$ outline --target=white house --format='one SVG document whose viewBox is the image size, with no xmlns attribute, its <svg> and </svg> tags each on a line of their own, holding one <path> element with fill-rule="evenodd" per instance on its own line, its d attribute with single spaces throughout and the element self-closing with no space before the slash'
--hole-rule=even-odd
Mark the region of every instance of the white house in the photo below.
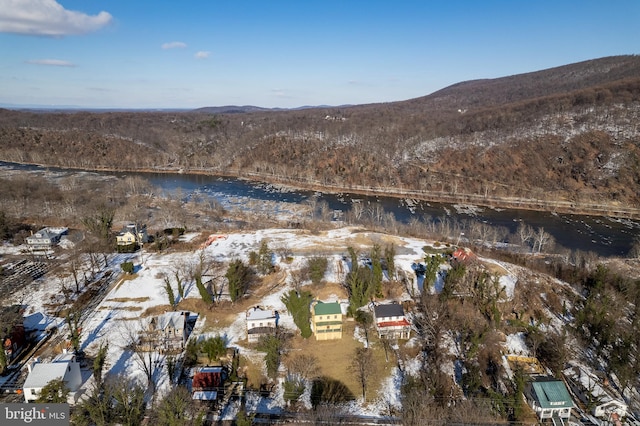
<svg viewBox="0 0 640 426">
<path fill-rule="evenodd" d="M 386 337 L 392 339 L 410 339 L 411 325 L 405 316 L 404 310 L 400 304 L 393 303 L 391 304 L 380 304 L 374 306 L 374 316 L 375 324 L 379 337 Z"/>
<path fill-rule="evenodd" d="M 628 408 L 627 404 L 623 402 L 622 398 L 616 396 L 603 385 L 598 377 L 588 372 L 578 365 L 574 365 L 564 370 L 563 373 L 572 391 L 579 397 L 582 402 L 593 406 L 592 413 L 595 417 L 611 421 L 615 417 L 622 418 L 627 415 Z"/>
<path fill-rule="evenodd" d="M 60 242 L 61 236 L 68 234 L 68 228 L 62 227 L 46 227 L 26 238 L 26 243 L 30 250 L 35 251 L 46 251 L 51 249 Z"/>
<path fill-rule="evenodd" d="M 263 335 L 274 335 L 278 325 L 279 315 L 278 311 L 272 310 L 264 310 L 257 306 L 246 312 L 247 330 L 248 342 L 257 342 Z"/>
<path fill-rule="evenodd" d="M 80 365 L 76 360 L 75 355 L 70 353 L 63 353 L 54 358 L 51 362 L 46 363 L 37 361 L 28 365 L 29 373 L 23 387 L 25 402 L 34 402 L 39 398 L 42 388 L 52 381 L 58 379 L 63 379 L 65 386 L 69 389 L 72 394 L 76 392 L 82 383 L 82 378 L 80 369 Z"/>
</svg>

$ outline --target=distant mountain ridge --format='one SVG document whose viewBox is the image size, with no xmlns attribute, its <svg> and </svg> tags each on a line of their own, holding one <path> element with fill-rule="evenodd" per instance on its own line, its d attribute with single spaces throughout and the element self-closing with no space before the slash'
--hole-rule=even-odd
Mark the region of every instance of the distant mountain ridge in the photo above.
<svg viewBox="0 0 640 426">
<path fill-rule="evenodd" d="M 328 108 L 332 108 L 332 106 L 325 105 L 313 106 L 303 106 L 291 108 L 268 108 L 249 105 L 242 106 L 230 105 L 225 106 L 213 106 L 203 107 L 191 110 L 192 112 L 197 113 L 220 114 L 237 114 L 257 112 L 276 111 L 290 111 L 306 109 Z"/>
<path fill-rule="evenodd" d="M 328 191 L 375 192 L 415 198 L 541 209 L 626 214 L 640 205 L 640 55 L 630 55 L 602 58 L 509 77 L 461 82 L 422 97 L 396 102 L 333 107 L 324 106 L 286 110 L 246 106 L 205 107 L 193 111 L 125 112 L 72 112 L 0 111 L 0 160 L 89 168 L 138 169 L 224 174 L 279 182 Z"/>
</svg>

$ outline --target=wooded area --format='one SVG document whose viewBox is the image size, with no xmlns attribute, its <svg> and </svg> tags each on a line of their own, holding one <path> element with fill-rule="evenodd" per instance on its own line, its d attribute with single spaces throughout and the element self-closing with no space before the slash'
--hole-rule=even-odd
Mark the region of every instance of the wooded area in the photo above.
<svg viewBox="0 0 640 426">
<path fill-rule="evenodd" d="M 615 213 L 639 208 L 640 158 L 640 56 L 620 56 L 589 61 L 548 70 L 497 79 L 459 83 L 425 97 L 399 102 L 345 107 L 210 114 L 206 108 L 190 112 L 43 112 L 0 110 L 0 160 L 92 169 L 175 171 L 231 175 L 287 183 L 303 187 L 366 192 L 373 191 L 430 199 L 457 199 L 487 205 L 513 205 L 514 201 L 525 207 Z"/>
</svg>

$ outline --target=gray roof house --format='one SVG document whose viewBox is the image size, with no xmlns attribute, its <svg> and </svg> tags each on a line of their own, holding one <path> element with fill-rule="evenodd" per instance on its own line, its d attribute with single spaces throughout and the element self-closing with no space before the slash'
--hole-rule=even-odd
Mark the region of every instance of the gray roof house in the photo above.
<svg viewBox="0 0 640 426">
<path fill-rule="evenodd" d="M 189 311 L 178 311 L 176 312 L 169 312 L 153 317 L 149 322 L 147 333 L 143 333 L 142 340 L 146 344 L 148 350 L 158 350 L 162 352 L 169 351 L 183 351 L 190 333 L 187 323 L 190 313 Z"/>
<path fill-rule="evenodd" d="M 26 242 L 30 250 L 35 251 L 47 251 L 59 243 L 62 236 L 68 234 L 68 228 L 62 227 L 46 227 L 26 238 Z"/>
<path fill-rule="evenodd" d="M 120 232 L 116 236 L 116 243 L 120 246 L 124 246 L 139 243 L 147 243 L 149 239 L 146 227 L 146 225 L 140 225 L 132 223 L 124 226 Z"/>
<path fill-rule="evenodd" d="M 380 304 L 374 306 L 374 316 L 375 324 L 379 337 L 386 337 L 392 339 L 410 339 L 411 326 L 410 322 L 406 319 L 404 311 L 401 305 L 397 303 L 392 303 L 390 304 Z"/>
<path fill-rule="evenodd" d="M 24 398 L 27 403 L 36 401 L 39 397 L 43 387 L 53 380 L 62 379 L 72 394 L 76 392 L 82 383 L 82 378 L 80 369 L 80 365 L 76 360 L 75 355 L 70 353 L 64 353 L 57 356 L 50 362 L 36 362 L 28 365 L 29 373 L 23 387 Z"/>
</svg>

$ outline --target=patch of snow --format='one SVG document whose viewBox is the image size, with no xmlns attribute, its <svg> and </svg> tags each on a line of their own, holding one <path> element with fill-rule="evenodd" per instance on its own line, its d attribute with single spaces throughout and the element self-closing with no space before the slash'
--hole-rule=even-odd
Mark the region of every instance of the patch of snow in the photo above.
<svg viewBox="0 0 640 426">
<path fill-rule="evenodd" d="M 518 332 L 518 333 L 506 335 L 506 339 L 505 346 L 508 353 L 516 355 L 529 356 L 530 353 L 525 341 L 525 336 L 523 332 Z"/>
</svg>

